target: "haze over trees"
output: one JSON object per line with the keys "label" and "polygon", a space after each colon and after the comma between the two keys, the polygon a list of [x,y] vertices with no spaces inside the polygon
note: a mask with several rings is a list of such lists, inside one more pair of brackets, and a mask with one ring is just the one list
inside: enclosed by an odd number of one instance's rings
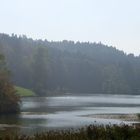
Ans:
{"label": "haze over trees", "polygon": [[0,34],[0,51],[5,55],[8,67],[12,74],[12,80],[15,85],[20,86],[31,89],[39,95],[57,94],[62,92],[79,93],[92,93],[115,94],[140,94],[140,58],[138,55],[137,57],[132,54],[127,55],[122,51],[118,50],[114,47],[108,46],[101,43],[79,42],[68,41],[66,40],[58,42],[53,41],[41,40],[34,40],[25,36],[18,37],[15,35],[10,36],[6,34]]}

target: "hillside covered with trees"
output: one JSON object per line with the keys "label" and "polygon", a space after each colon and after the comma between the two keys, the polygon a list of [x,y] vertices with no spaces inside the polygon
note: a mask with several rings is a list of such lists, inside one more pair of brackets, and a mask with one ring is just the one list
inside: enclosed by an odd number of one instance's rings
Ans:
{"label": "hillside covered with trees", "polygon": [[39,95],[43,95],[65,93],[87,93],[120,94],[140,94],[140,58],[138,55],[137,57],[132,54],[127,55],[122,51],[117,50],[115,47],[108,46],[101,43],[79,42],[68,41],[66,40],[58,42],[44,40],[34,40],[25,36],[21,36],[19,37],[14,34],[10,36],[6,34],[0,34],[0,52],[5,55],[9,70],[11,71],[12,80],[15,85],[23,87],[28,88],[34,91]]}

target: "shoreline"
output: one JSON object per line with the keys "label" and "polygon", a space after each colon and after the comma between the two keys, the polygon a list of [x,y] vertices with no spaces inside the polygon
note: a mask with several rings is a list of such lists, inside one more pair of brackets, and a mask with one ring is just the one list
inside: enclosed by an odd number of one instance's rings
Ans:
{"label": "shoreline", "polygon": [[72,129],[66,130],[57,130],[59,131],[54,130],[46,132],[45,131],[40,133],[34,133],[33,135],[29,135],[25,134],[24,135],[16,133],[9,133],[9,132],[5,134],[4,133],[0,135],[0,139],[7,140],[15,140],[13,139],[20,140],[45,140],[43,139],[50,140],[87,140],[93,140],[91,139],[97,140],[102,139],[107,140],[112,139],[116,140],[117,139],[129,140],[136,139],[138,140],[140,137],[140,132],[139,134],[140,128],[139,126],[131,126],[123,124],[121,125],[111,125],[103,126],[89,125],[85,127],[77,128],[76,130]]}
{"label": "shoreline", "polygon": [[102,119],[114,119],[124,121],[140,122],[140,116],[139,118],[138,114],[89,114],[87,115],[83,115],[83,117],[97,118]]}

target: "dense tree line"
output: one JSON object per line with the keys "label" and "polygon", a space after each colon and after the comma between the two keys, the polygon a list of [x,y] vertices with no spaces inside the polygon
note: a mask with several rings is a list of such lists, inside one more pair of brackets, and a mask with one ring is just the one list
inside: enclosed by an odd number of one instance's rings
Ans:
{"label": "dense tree line", "polygon": [[44,94],[64,92],[77,93],[95,93],[128,94],[140,94],[140,58],[138,55],[137,57],[132,54],[127,55],[122,51],[117,50],[115,47],[105,45],[101,43],[79,42],[68,41],[66,40],[58,42],[44,40],[34,40],[25,36],[19,36],[14,35],[14,34],[10,36],[5,34],[0,34],[0,51],[3,52],[6,57],[7,62],[9,68],[12,73],[12,80],[16,85],[21,86],[32,89],[38,94]]}
{"label": "dense tree line", "polygon": [[9,77],[9,71],[7,69],[4,57],[3,55],[0,55],[0,115],[2,114],[17,113],[19,112],[19,104],[20,100],[18,96],[16,94],[16,90],[15,90],[13,85],[11,83]]}

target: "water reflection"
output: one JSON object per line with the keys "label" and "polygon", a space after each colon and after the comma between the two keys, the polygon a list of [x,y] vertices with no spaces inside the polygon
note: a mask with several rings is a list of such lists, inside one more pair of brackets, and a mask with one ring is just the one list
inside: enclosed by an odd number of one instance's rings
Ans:
{"label": "water reflection", "polygon": [[[8,130],[12,128],[12,132],[14,130],[19,132],[20,133],[31,133],[43,131],[46,131],[50,129],[57,129],[74,127],[78,127],[90,124],[105,124],[112,123],[119,124],[123,121],[122,120],[116,119],[108,119],[100,118],[86,117],[87,115],[98,114],[120,114],[139,113],[140,111],[140,96],[128,95],[130,96],[122,95],[102,95],[74,96],[70,95],[72,96],[49,97],[33,97],[23,98],[22,101],[21,110],[21,114],[17,116],[12,115],[8,116],[0,116],[0,129]],[[125,122],[124,120],[124,123],[132,123],[130,122]]]}
{"label": "water reflection", "polygon": [[0,115],[0,124],[11,124],[12,126],[12,124],[16,125],[20,125],[21,123],[19,117],[21,115]]}
{"label": "water reflection", "polygon": [[0,115],[0,135],[4,135],[8,133],[10,134],[19,133],[20,133],[20,129],[19,128],[21,125],[20,115]]}

